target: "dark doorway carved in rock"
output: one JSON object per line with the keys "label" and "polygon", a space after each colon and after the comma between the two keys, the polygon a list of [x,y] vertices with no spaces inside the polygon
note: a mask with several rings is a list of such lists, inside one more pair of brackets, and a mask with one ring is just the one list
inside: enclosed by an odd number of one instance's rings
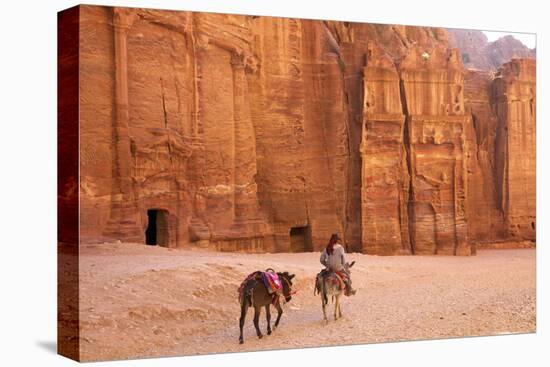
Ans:
{"label": "dark doorway carved in rock", "polygon": [[290,230],[290,252],[309,252],[313,251],[313,248],[311,238],[310,229],[308,225],[304,227],[292,227]]}
{"label": "dark doorway carved in rock", "polygon": [[148,225],[145,233],[146,237],[146,244],[151,245],[168,246],[169,241],[168,228],[168,213],[166,210],[156,209],[147,210],[148,221]]}

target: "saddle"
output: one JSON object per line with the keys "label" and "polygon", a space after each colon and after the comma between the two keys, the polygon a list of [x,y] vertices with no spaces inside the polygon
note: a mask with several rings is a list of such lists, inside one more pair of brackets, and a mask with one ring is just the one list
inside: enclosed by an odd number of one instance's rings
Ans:
{"label": "saddle", "polygon": [[281,280],[276,272],[272,269],[265,270],[267,271],[261,273],[262,279],[267,289],[269,294],[272,294],[278,292],[282,290],[282,284]]}
{"label": "saddle", "polygon": [[334,271],[327,269],[323,269],[319,274],[318,272],[317,278],[320,278],[319,277],[323,279],[327,276],[332,273],[335,274],[340,282],[340,287],[341,285],[342,289],[346,289],[347,287],[349,277],[348,274],[343,271]]}
{"label": "saddle", "polygon": [[277,297],[282,291],[282,282],[277,273],[273,269],[269,268],[264,272],[260,271],[256,271],[248,275],[239,287],[238,291],[240,300],[245,295],[251,295],[253,289],[261,282],[266,288],[268,292],[273,298],[273,302],[275,302]]}

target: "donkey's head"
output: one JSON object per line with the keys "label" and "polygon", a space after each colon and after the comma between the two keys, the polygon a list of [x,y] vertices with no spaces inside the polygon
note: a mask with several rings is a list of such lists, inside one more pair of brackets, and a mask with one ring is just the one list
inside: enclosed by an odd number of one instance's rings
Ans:
{"label": "donkey's head", "polygon": [[345,270],[348,272],[350,272],[350,268],[355,264],[355,261],[350,262],[352,263],[346,263],[344,266]]}
{"label": "donkey's head", "polygon": [[295,276],[295,274],[289,274],[289,273],[285,271],[286,272],[279,272],[277,273],[279,277],[280,277],[282,281],[283,291],[283,295],[285,299],[286,302],[289,302],[291,300],[292,296],[295,292],[292,291],[292,280]]}

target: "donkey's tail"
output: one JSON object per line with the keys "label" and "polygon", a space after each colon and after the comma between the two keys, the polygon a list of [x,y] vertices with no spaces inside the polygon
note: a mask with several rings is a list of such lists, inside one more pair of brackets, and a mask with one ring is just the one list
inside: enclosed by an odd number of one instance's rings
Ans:
{"label": "donkey's tail", "polygon": [[319,292],[319,288],[318,290],[319,284],[319,279],[320,278],[316,277],[314,289],[314,296]]}
{"label": "donkey's tail", "polygon": [[247,279],[249,280],[245,280],[239,289],[239,303],[247,305],[251,307],[254,301],[254,291],[255,287],[260,283],[254,279]]}
{"label": "donkey's tail", "polygon": [[251,307],[253,303],[253,292],[245,294],[243,294],[239,295],[239,303],[242,307],[243,306]]}

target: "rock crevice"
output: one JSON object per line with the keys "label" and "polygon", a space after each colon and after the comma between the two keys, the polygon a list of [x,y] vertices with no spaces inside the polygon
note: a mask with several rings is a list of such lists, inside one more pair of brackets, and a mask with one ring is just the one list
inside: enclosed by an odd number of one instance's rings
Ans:
{"label": "rock crevice", "polygon": [[475,253],[476,245],[506,240],[535,240],[535,97],[534,60],[513,60],[502,67],[493,80],[487,72],[465,70],[458,50],[450,48],[445,29],[279,18],[91,6],[80,6],[80,186],[80,225],[82,242],[118,240],[144,242],[149,210],[161,210],[166,221],[166,247],[204,247],[227,251],[316,251],[322,248],[332,233],[339,232],[348,250],[377,254],[437,254],[466,255]]}

